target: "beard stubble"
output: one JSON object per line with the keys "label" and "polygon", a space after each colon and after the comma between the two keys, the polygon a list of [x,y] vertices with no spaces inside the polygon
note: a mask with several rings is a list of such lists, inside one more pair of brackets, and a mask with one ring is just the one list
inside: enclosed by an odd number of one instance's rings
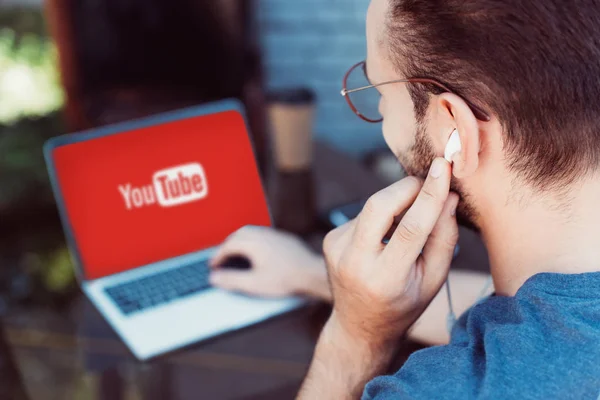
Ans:
{"label": "beard stubble", "polygon": [[[427,176],[432,162],[436,156],[431,143],[425,131],[424,123],[417,122],[417,131],[415,135],[415,143],[408,152],[409,156],[405,159],[401,159],[401,162],[407,175],[418,177],[424,180]],[[458,194],[460,199],[457,207],[456,216],[458,224],[466,227],[476,232],[481,232],[477,222],[477,212],[468,194],[454,176],[451,178],[450,190]]]}

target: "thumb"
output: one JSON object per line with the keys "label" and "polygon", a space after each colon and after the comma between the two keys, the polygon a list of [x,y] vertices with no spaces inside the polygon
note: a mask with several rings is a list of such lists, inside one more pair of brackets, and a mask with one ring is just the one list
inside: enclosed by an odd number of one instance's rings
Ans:
{"label": "thumb", "polygon": [[254,284],[252,273],[247,271],[229,270],[218,269],[211,272],[209,279],[211,285],[227,290],[234,291],[239,291],[249,293],[253,292]]}

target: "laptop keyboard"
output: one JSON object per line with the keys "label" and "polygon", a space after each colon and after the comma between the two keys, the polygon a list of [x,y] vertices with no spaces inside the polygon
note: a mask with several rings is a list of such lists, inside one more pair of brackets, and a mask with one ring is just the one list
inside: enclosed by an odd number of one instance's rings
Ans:
{"label": "laptop keyboard", "polygon": [[121,283],[117,285],[105,288],[106,293],[126,316],[139,311],[176,300],[199,292],[206,289],[210,286],[208,279],[210,271],[207,260],[146,276],[137,280]]}

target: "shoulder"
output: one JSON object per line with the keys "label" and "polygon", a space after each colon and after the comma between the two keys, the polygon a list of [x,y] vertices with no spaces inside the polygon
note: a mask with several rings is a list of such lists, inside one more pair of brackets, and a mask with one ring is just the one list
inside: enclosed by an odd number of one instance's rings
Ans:
{"label": "shoulder", "polygon": [[363,399],[408,399],[501,398],[506,399],[551,398],[588,398],[597,399],[600,392],[600,382],[596,379],[600,374],[600,347],[597,339],[600,335],[600,298],[568,296],[563,293],[554,293],[540,282],[541,277],[534,280],[515,297],[492,297],[473,307],[460,318],[452,333],[452,339],[449,345],[432,347],[415,352],[396,374],[376,378],[365,386]]}
{"label": "shoulder", "polygon": [[363,396],[363,400],[372,399],[394,399],[398,398],[407,399],[474,398],[477,390],[477,368],[478,362],[473,351],[466,347],[454,345],[432,347],[421,350],[412,354],[402,368],[394,375],[377,377],[366,385]]}

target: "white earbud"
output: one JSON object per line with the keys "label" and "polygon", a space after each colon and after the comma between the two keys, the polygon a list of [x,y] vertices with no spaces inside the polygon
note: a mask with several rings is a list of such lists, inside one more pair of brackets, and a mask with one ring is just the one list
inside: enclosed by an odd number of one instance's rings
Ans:
{"label": "white earbud", "polygon": [[455,129],[452,133],[450,137],[446,146],[445,151],[444,157],[448,162],[452,163],[452,158],[456,153],[460,152],[462,148],[458,131]]}

